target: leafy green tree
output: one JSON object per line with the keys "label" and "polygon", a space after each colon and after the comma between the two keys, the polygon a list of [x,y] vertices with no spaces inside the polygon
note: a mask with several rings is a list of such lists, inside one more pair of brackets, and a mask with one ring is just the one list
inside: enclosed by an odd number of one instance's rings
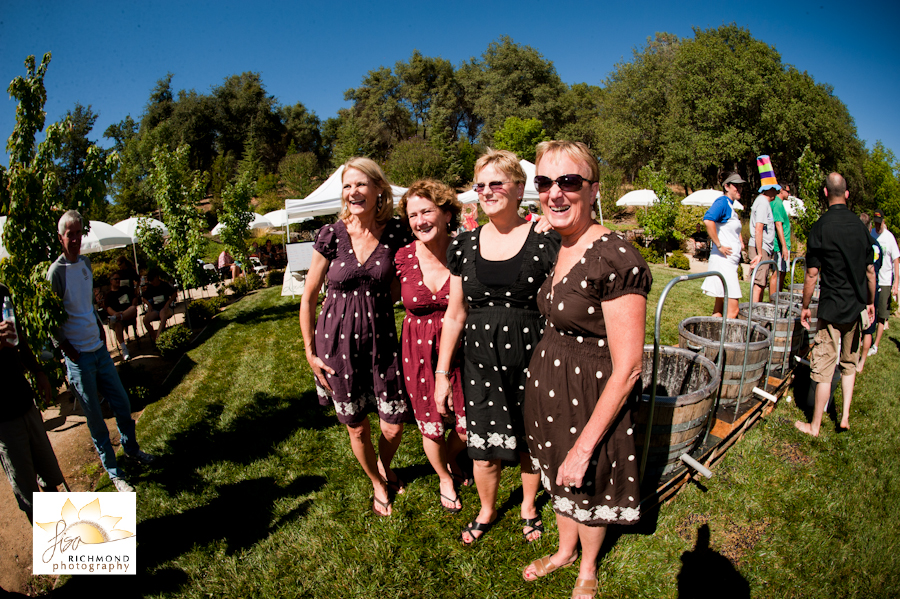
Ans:
{"label": "leafy green tree", "polygon": [[885,212],[885,222],[895,235],[900,235],[900,164],[891,150],[884,147],[882,142],[878,141],[869,153],[865,163],[865,174],[873,203]]}
{"label": "leafy green tree", "polygon": [[279,164],[279,172],[282,183],[287,191],[297,198],[304,198],[317,188],[321,183],[321,171],[317,157],[311,152],[301,152],[285,156]]}
{"label": "leafy green tree", "polygon": [[603,100],[605,92],[602,88],[584,83],[578,83],[571,86],[563,97],[564,111],[564,123],[557,134],[557,138],[583,142],[590,148],[599,149],[601,122],[600,114],[603,108]]}
{"label": "leafy green tree", "polygon": [[443,174],[443,162],[439,151],[423,139],[416,137],[403,141],[395,145],[385,166],[387,176],[395,185],[408,186],[416,180],[424,178],[441,179]]}
{"label": "leafy green tree", "polygon": [[[107,155],[94,146],[89,146],[84,153],[82,176],[83,189],[73,192],[70,205],[64,204],[58,192],[57,166],[53,162],[58,156],[72,121],[68,120],[47,126],[44,142],[35,144],[36,134],[44,129],[46,94],[44,78],[52,56],[46,52],[38,68],[32,55],[25,60],[26,76],[13,79],[8,88],[9,95],[18,101],[15,126],[6,146],[9,157],[9,169],[0,166],[0,211],[8,216],[1,239],[10,257],[0,261],[0,277],[14,295],[18,310],[17,315],[31,348],[43,348],[52,329],[61,325],[65,318],[62,300],[53,293],[45,277],[50,261],[56,258],[60,250],[57,234],[57,215],[71,206],[89,209],[93,186],[103,187],[116,169],[118,158],[115,152]],[[51,381],[58,384],[62,380],[58,361],[44,364]]]}
{"label": "leafy green tree", "polygon": [[616,206],[616,202],[620,196],[621,187],[624,179],[624,172],[620,169],[613,167],[606,163],[600,163],[600,170],[599,191],[601,212],[604,219],[612,218],[623,210],[620,207]]}
{"label": "leafy green tree", "polygon": [[204,196],[206,185],[206,176],[187,167],[190,148],[182,144],[173,153],[161,145],[153,151],[153,169],[149,176],[149,183],[161,212],[162,219],[169,231],[168,243],[163,244],[158,234],[139,226],[138,237],[142,247],[149,257],[169,273],[176,276],[185,289],[196,287],[205,281],[202,264],[205,247],[203,232],[204,221],[197,208]]}
{"label": "leafy green tree", "polygon": [[[220,216],[220,222],[223,226],[221,238],[226,248],[235,260],[244,265],[249,265],[248,252],[246,237],[249,224],[253,219],[250,203],[255,185],[249,173],[244,172],[234,184],[228,184],[223,193],[223,210]],[[248,268],[246,272],[254,272]]]}
{"label": "leafy green tree", "polygon": [[92,176],[92,171],[87,170],[89,153],[99,151],[101,161],[112,152],[97,148],[96,143],[89,140],[88,137],[97,119],[90,106],[84,106],[77,102],[74,108],[67,111],[63,121],[68,124],[63,134],[62,141],[56,162],[58,183],[56,192],[59,196],[58,204],[65,207],[79,210],[85,218],[96,220],[106,220],[107,204],[105,199],[107,190],[106,181]]}
{"label": "leafy green tree", "polygon": [[798,196],[803,202],[803,206],[798,209],[795,224],[792,228],[792,234],[805,244],[811,228],[821,215],[823,207],[822,196],[822,190],[824,183],[825,175],[819,163],[820,158],[808,145],[804,148],[797,165],[797,175],[799,180],[798,189]]}
{"label": "leafy green tree", "polygon": [[543,128],[541,121],[534,118],[524,120],[512,115],[506,119],[502,128],[497,131],[494,136],[494,146],[499,149],[513,151],[519,158],[534,162],[536,154],[536,144],[550,139]]}
{"label": "leafy green tree", "polygon": [[636,183],[637,188],[653,190],[659,200],[653,205],[643,209],[639,209],[636,215],[638,223],[645,230],[646,234],[659,243],[664,244],[672,239],[680,240],[684,237],[683,233],[676,228],[676,224],[681,206],[673,191],[668,187],[669,175],[665,168],[657,170],[652,162],[640,170]]}
{"label": "leafy green tree", "polygon": [[494,144],[494,135],[503,125],[508,116],[517,116],[524,119],[533,118],[540,119],[551,137],[564,125],[565,105],[562,99],[568,89],[558,75],[554,66],[532,47],[518,45],[509,36],[503,36],[497,41],[491,43],[479,59],[473,58],[459,68],[457,75],[472,106],[473,119],[470,128],[477,126],[482,144]]}

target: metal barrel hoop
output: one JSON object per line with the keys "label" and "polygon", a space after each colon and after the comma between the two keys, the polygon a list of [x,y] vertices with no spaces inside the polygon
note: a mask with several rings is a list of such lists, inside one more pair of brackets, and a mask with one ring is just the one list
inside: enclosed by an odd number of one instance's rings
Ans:
{"label": "metal barrel hoop", "polygon": [[[717,276],[722,282],[724,297],[723,316],[718,361],[716,366],[720,373],[720,382],[724,375],[723,369],[725,361],[724,350],[728,297],[727,285],[724,276],[716,271],[710,271],[703,273],[694,273],[673,278],[664,289],[658,301],[655,319],[653,364],[651,376],[650,405],[639,477],[639,483],[643,482],[647,463],[652,432],[654,411],[656,400],[656,390],[658,378],[662,307],[669,292],[677,283],[713,276]],[[711,423],[720,400],[722,384],[720,383],[717,390],[715,403],[709,415],[703,441],[704,445],[711,429]]]}
{"label": "metal barrel hoop", "polygon": [[[765,260],[758,263],[754,268],[751,275],[751,285],[748,309],[747,328],[743,366],[741,374],[740,384],[734,413],[736,418],[740,407],[745,379],[748,356],[752,333],[753,319],[752,321],[753,309],[753,286],[755,283],[755,278],[760,266],[767,264],[772,264],[777,270],[777,263],[773,260]],[[765,388],[768,384],[769,372],[771,365],[771,355],[774,342],[774,334],[769,338],[769,352],[763,385]],[[777,295],[776,293],[775,319],[777,320]],[[775,325],[773,320],[773,333],[774,333]]]}
{"label": "metal barrel hoop", "polygon": [[[799,256],[792,261],[791,268],[790,286],[789,287],[791,308],[793,307],[794,301],[794,291],[793,287],[794,283],[794,273],[798,261],[803,262],[804,274],[806,273],[806,266],[805,257]],[[786,371],[790,364],[790,352],[786,351],[783,357],[782,372]],[[792,336],[793,320],[792,318],[789,322],[788,337],[788,342],[792,344],[793,340]],[[803,295],[801,292],[799,302],[801,310],[801,319],[802,317],[802,305]]]}

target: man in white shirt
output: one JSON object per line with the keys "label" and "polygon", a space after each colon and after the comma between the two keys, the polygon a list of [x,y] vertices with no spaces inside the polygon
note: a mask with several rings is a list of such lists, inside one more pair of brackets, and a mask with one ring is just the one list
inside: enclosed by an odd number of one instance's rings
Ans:
{"label": "man in white shirt", "polygon": [[90,261],[80,254],[83,231],[83,218],[76,210],[69,210],[61,217],[58,224],[58,231],[63,253],[50,266],[47,276],[53,290],[63,301],[67,318],[61,327],[54,331],[54,339],[64,354],[70,385],[79,399],[86,418],[91,437],[102,463],[117,491],[133,492],[131,485],[126,481],[118,464],[100,406],[101,393],[113,410],[126,457],[144,464],[152,463],[156,458],[140,450],[135,435],[135,424],[131,417],[130,401],[107,350],[105,336],[93,302],[93,280]]}
{"label": "man in white shirt", "polygon": [[897,298],[898,292],[898,283],[900,283],[900,249],[894,236],[887,228],[884,223],[884,210],[878,209],[873,212],[874,228],[871,233],[881,246],[883,254],[883,260],[881,268],[877,274],[879,289],[877,312],[878,325],[874,343],[867,355],[873,355],[877,353],[887,319],[890,315],[890,303],[891,297]]}

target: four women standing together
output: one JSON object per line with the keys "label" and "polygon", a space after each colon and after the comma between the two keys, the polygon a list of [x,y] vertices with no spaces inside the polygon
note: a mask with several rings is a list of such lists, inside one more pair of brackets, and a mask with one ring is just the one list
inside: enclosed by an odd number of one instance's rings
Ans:
{"label": "four women standing together", "polygon": [[[449,233],[458,226],[460,206],[446,185],[429,181],[414,183],[398,206],[404,222],[393,220],[390,187],[374,161],[354,158],[344,166],[341,220],[320,230],[299,314],[306,352],[322,398],[330,394],[340,421],[348,426],[353,451],[373,485],[375,513],[390,515],[392,491],[401,493],[404,486],[389,467],[405,423],[415,416],[429,460],[440,477],[440,505],[454,513],[462,508],[453,483],[453,475],[468,481],[456,459],[466,441],[480,501],[478,516],[461,532],[464,544],[476,543],[495,523],[502,460],[521,463],[523,536],[531,543],[544,532],[535,501],[541,482],[551,495],[560,535],[559,551],[527,566],[522,575],[530,581],[575,562],[580,543],[583,557],[573,597],[593,597],[597,592],[596,561],[608,522],[636,523],[639,499],[631,411],[639,392],[646,298],[652,280],[645,262],[632,246],[594,221],[591,212],[597,191],[597,163],[583,143],[546,142],[539,147],[535,182],[546,218],[541,232],[517,213],[528,181],[514,154],[490,150],[475,165],[475,188],[489,224],[451,240]],[[401,343],[396,340],[391,303],[401,291],[406,310]],[[376,458],[366,414],[379,413],[382,433]],[[317,322],[315,302],[326,276],[329,284]],[[403,379],[409,401],[400,389]]]}

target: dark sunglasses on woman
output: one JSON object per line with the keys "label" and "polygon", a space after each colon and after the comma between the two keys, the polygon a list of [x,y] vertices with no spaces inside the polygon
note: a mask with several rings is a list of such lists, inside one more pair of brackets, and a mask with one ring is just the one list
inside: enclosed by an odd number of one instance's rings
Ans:
{"label": "dark sunglasses on woman", "polygon": [[534,181],[535,187],[539,193],[544,193],[550,190],[555,182],[562,191],[571,192],[575,192],[580,190],[585,182],[592,184],[596,182],[586,179],[580,175],[576,174],[569,174],[561,176],[554,180],[544,176],[535,176]]}

